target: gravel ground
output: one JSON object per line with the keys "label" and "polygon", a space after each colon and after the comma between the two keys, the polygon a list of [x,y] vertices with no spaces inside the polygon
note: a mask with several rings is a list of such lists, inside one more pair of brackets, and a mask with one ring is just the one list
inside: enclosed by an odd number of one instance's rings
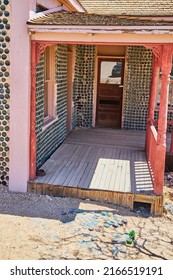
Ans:
{"label": "gravel ground", "polygon": [[[173,226],[172,228],[173,217],[170,211],[165,209],[166,213],[161,217],[153,217],[149,215],[142,208],[135,212],[130,211],[129,209],[109,204],[95,202],[88,200],[84,200],[68,198],[58,198],[31,194],[11,193],[4,187],[0,187],[0,260],[26,259],[35,260],[76,259],[158,259],[173,259]],[[165,190],[165,203],[171,201],[170,196],[170,187]],[[135,238],[131,237],[130,232],[135,230]],[[127,240],[132,243],[127,245]]]}

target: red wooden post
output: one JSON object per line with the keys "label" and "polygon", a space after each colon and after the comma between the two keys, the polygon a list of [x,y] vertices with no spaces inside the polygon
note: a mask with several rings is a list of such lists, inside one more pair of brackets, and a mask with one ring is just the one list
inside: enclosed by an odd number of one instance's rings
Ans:
{"label": "red wooden post", "polygon": [[29,174],[29,178],[30,180],[34,180],[36,176],[36,67],[42,53],[45,51],[46,47],[51,46],[55,44],[55,42],[38,42],[32,41],[31,46],[31,91],[30,110],[30,159]]}
{"label": "red wooden post", "polygon": [[157,89],[158,85],[158,80],[160,67],[159,66],[158,60],[154,54],[153,55],[152,72],[152,80],[150,93],[149,104],[148,114],[147,125],[146,131],[145,148],[148,155],[149,150],[150,138],[149,136],[150,132],[149,122],[150,123],[153,119],[154,121],[154,114],[156,102]]}
{"label": "red wooden post", "polygon": [[169,80],[169,75],[171,70],[172,64],[172,53],[173,49],[172,45],[163,45],[162,60],[162,64],[161,68],[162,72],[161,84],[160,101],[160,106],[158,124],[158,134],[156,150],[155,168],[154,189],[154,193],[158,195],[162,195],[163,194],[164,174],[165,165],[166,143],[167,121],[168,102]]}
{"label": "red wooden post", "polygon": [[32,42],[31,45],[31,91],[30,110],[30,162],[29,179],[31,180],[35,179],[36,175],[36,130],[35,126],[36,118],[36,62],[36,54],[37,56],[36,49],[36,42]]}

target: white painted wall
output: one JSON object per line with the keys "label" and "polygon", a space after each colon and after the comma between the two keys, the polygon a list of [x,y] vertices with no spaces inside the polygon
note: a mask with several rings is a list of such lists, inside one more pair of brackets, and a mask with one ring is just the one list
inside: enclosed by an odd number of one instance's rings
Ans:
{"label": "white painted wall", "polygon": [[11,90],[10,109],[10,159],[9,182],[9,187],[10,191],[14,191],[27,192],[27,181],[29,177],[29,134],[30,112],[30,41],[27,27],[26,23],[29,17],[30,10],[34,8],[34,1],[22,0],[16,0],[10,2],[11,16],[11,46],[10,45],[11,53],[11,62],[10,85]]}

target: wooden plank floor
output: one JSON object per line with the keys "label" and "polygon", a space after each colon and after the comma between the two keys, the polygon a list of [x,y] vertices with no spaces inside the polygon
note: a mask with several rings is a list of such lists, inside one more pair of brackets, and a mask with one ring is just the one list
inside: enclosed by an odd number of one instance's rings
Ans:
{"label": "wooden plank floor", "polygon": [[144,150],[145,132],[140,131],[136,131],[105,129],[74,129],[63,143],[47,161],[41,168],[46,171],[46,176],[36,178],[35,182],[53,185],[71,187],[77,187],[83,189],[108,190],[118,192],[143,193],[149,194],[153,192],[153,187],[148,167]]}

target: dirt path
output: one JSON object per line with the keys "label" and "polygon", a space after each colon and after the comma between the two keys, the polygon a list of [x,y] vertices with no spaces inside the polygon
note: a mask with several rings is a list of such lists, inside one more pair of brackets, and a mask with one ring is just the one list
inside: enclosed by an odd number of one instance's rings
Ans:
{"label": "dirt path", "polygon": [[[0,187],[0,259],[35,259],[39,260],[68,259],[164,259],[173,259],[173,216],[168,214],[161,217],[143,217],[122,207],[118,207],[114,205],[92,202],[87,200],[83,200],[67,198],[56,198],[26,194],[9,193],[6,188]],[[130,245],[125,244],[128,234],[132,229],[136,232],[135,242]]]}

